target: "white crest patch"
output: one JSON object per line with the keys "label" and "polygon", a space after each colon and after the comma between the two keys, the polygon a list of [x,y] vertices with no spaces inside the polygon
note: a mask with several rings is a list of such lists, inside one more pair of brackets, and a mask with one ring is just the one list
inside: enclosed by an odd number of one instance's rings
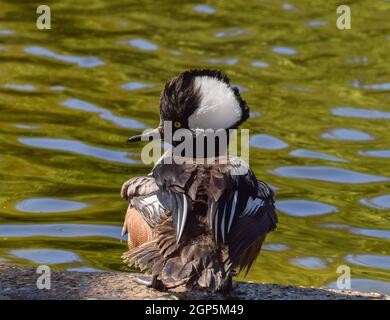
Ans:
{"label": "white crest patch", "polygon": [[196,90],[199,90],[200,98],[200,105],[188,119],[189,128],[194,129],[212,129],[216,130],[221,128],[225,129],[229,128],[241,119],[242,115],[242,111],[239,102],[234,93],[233,89],[229,85],[222,81],[209,76],[200,76],[195,77],[194,84]]}

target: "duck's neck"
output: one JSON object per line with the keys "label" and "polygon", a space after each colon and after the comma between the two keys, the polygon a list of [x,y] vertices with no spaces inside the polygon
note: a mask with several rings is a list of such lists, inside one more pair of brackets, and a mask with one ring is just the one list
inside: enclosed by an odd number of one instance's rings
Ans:
{"label": "duck's neck", "polygon": [[194,159],[217,158],[222,156],[226,156],[228,148],[229,138],[226,134],[226,138],[205,136],[193,138],[192,141],[186,141],[173,145],[173,153],[174,155],[186,158]]}

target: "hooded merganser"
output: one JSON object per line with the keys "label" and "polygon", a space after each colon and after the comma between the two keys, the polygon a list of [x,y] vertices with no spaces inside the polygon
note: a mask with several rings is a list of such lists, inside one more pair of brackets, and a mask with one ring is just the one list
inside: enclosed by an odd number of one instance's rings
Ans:
{"label": "hooded merganser", "polygon": [[[246,162],[236,157],[228,157],[216,151],[214,155],[215,162],[211,163],[195,157],[192,162],[177,163],[171,154],[165,154],[157,163],[148,176],[132,178],[123,184],[121,192],[122,196],[129,201],[122,234],[129,234],[128,241],[129,251],[123,254],[124,262],[152,275],[149,286],[159,289],[184,285],[188,288],[201,288],[213,291],[230,290],[232,285],[232,278],[236,273],[236,269],[243,270],[247,273],[258,255],[267,233],[276,228],[277,220],[274,203],[274,192],[266,183],[257,180],[252,170]],[[249,109],[236,88],[230,85],[228,77],[218,70],[190,70],[182,73],[165,84],[160,100],[160,126],[152,131],[164,137],[163,122],[170,121],[174,122],[173,130],[181,128],[187,129],[199,136],[199,132],[206,129],[223,130],[235,129],[249,117]],[[130,142],[141,141],[142,134],[129,138]],[[173,143],[173,151],[177,144]]]}

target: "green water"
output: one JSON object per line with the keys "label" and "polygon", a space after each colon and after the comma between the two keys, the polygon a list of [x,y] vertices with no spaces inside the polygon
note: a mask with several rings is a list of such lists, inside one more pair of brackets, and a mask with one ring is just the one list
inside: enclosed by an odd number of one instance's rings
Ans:
{"label": "green water", "polygon": [[186,69],[199,67],[223,69],[241,89],[253,113],[245,125],[253,135],[250,162],[258,177],[276,187],[280,222],[277,230],[267,238],[265,249],[246,279],[253,281],[320,287],[336,281],[338,265],[348,265],[351,269],[353,289],[390,292],[390,132],[390,49],[390,1],[348,1],[352,11],[352,30],[337,30],[336,23],[338,1],[209,1],[205,3],[177,1],[45,1],[52,9],[52,30],[38,30],[35,25],[37,1],[0,1],[0,261],[33,265],[44,263],[57,268],[90,268],[106,270],[128,270],[121,262],[120,256],[127,246],[118,240],[126,204],[119,196],[120,185],[131,176],[147,174],[151,167],[140,163],[141,144],[127,145],[125,138],[157,123],[159,93],[166,80]]}

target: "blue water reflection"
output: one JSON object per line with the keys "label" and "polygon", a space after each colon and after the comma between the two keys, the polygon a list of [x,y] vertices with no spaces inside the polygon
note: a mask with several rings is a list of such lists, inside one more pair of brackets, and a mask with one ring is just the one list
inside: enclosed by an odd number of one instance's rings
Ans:
{"label": "blue water reflection", "polygon": [[336,107],[331,110],[332,114],[339,116],[348,117],[352,117],[370,119],[390,119],[390,112],[382,111],[380,110],[368,109],[349,107]]}
{"label": "blue water reflection", "polygon": [[294,55],[298,53],[297,50],[296,50],[292,48],[280,46],[276,46],[278,47],[273,47],[272,50],[275,53],[283,55]]}
{"label": "blue water reflection", "polygon": [[150,51],[154,51],[159,49],[159,46],[147,40],[143,39],[132,39],[128,41],[129,45],[141,50]]}
{"label": "blue water reflection", "polygon": [[386,195],[377,196],[377,197],[370,199],[360,199],[359,201],[360,203],[373,208],[387,210],[385,209],[390,209],[390,194],[386,194]]}
{"label": "blue water reflection", "polygon": [[335,140],[356,141],[369,141],[374,139],[375,138],[371,135],[365,132],[359,130],[349,129],[345,129],[341,128],[339,129],[334,129],[330,131],[326,132],[321,135],[322,138],[327,139]]}
{"label": "blue water reflection", "polygon": [[278,200],[276,203],[276,208],[280,211],[288,215],[298,217],[306,217],[322,215],[331,213],[338,212],[337,208],[331,205],[323,203],[317,201],[305,200]]}
{"label": "blue water reflection", "polygon": [[36,264],[52,265],[55,264],[65,264],[70,263],[81,262],[82,260],[78,254],[69,251],[53,249],[19,249],[17,250],[12,250],[8,253],[19,259],[24,259]]}
{"label": "blue water reflection", "polygon": [[386,270],[390,270],[390,256],[379,255],[375,254],[350,254],[345,257],[346,262],[356,265],[375,268],[378,268]]}
{"label": "blue water reflection", "polygon": [[80,110],[89,112],[98,113],[102,119],[110,121],[119,126],[127,128],[136,129],[145,129],[146,125],[136,120],[122,117],[115,115],[109,110],[99,107],[89,102],[74,98],[70,98],[60,103],[60,105],[77,110]]}
{"label": "blue water reflection", "polygon": [[269,170],[270,173],[285,177],[293,178],[306,179],[310,179],[330,182],[341,183],[348,183],[355,184],[377,182],[390,181],[390,179],[386,177],[376,175],[372,175],[358,172],[350,170],[333,167],[323,166],[287,166],[285,167],[281,167],[274,170]]}
{"label": "blue water reflection", "polygon": [[206,5],[197,5],[193,7],[193,9],[194,11],[202,13],[211,14],[215,13],[216,11],[213,7]]}
{"label": "blue water reflection", "polygon": [[76,201],[67,200],[50,198],[34,198],[32,199],[27,199],[20,202],[16,204],[15,208],[19,211],[25,212],[40,213],[49,213],[58,212],[75,211],[80,210],[87,207],[88,204]]}
{"label": "blue water reflection", "polygon": [[325,263],[321,258],[315,257],[299,257],[291,260],[290,261],[292,264],[305,269],[326,269],[327,267]]}
{"label": "blue water reflection", "polygon": [[156,86],[152,84],[143,83],[139,82],[129,82],[122,85],[121,86],[122,89],[132,91],[137,90],[150,88],[154,88]]}
{"label": "blue water reflection", "polygon": [[36,46],[26,47],[24,50],[25,52],[30,54],[42,56],[55,59],[64,62],[76,64],[81,67],[90,68],[100,66],[104,64],[104,62],[97,58],[93,57],[83,57],[58,54],[48,49],[42,47]]}
{"label": "blue water reflection", "polygon": [[0,237],[9,238],[16,238],[41,237],[62,237],[66,238],[89,237],[105,237],[117,239],[121,239],[121,232],[122,228],[120,226],[85,224],[0,224]]}
{"label": "blue water reflection", "polygon": [[278,149],[283,149],[288,147],[288,144],[280,139],[267,134],[258,134],[250,137],[250,141],[249,142],[250,146],[257,148],[273,150]]}
{"label": "blue water reflection", "polygon": [[301,149],[292,150],[289,154],[296,157],[310,158],[321,159],[332,161],[341,162],[347,162],[347,160],[324,153],[316,151]]}
{"label": "blue water reflection", "polygon": [[370,150],[366,151],[358,151],[358,154],[365,156],[375,157],[384,158],[390,158],[390,150]]}
{"label": "blue water reflection", "polygon": [[79,141],[63,139],[45,138],[19,138],[18,141],[26,145],[39,148],[69,152],[75,153],[88,156],[108,161],[124,163],[131,164],[139,163],[139,162],[128,157],[131,155],[127,152],[110,150],[99,147],[91,146]]}

